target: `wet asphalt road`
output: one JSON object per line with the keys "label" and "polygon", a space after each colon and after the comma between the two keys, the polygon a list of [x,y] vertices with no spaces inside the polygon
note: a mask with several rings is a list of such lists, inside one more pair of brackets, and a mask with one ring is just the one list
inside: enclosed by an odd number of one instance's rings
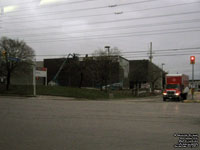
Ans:
{"label": "wet asphalt road", "polygon": [[0,97],[0,150],[169,150],[174,149],[172,145],[177,144],[179,138],[173,137],[174,133],[196,133],[200,134],[200,104],[192,103],[168,102],[162,102],[162,98],[154,98],[134,100],[116,101],[77,101],[55,100],[47,100],[51,98],[38,99],[32,98],[12,98]]}

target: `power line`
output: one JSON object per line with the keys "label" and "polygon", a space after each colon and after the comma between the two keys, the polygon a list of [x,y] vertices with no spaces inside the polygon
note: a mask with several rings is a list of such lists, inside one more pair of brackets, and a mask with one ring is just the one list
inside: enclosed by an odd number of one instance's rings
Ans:
{"label": "power line", "polygon": [[[170,55],[164,55],[154,56],[157,57],[173,57],[176,56],[174,57],[181,56],[190,56],[190,54],[178,54],[172,55],[168,54]],[[148,56],[131,56],[133,57],[127,56],[123,56],[122,54],[123,57],[128,59],[141,58],[147,58],[148,60]],[[46,56],[47,57],[45,58],[45,56],[38,55],[36,55],[37,58],[40,57],[44,58],[42,59],[54,59],[55,57],[52,57],[52,54],[51,57],[51,58],[48,57],[50,56]],[[65,58],[62,56],[60,56],[56,55],[59,56],[55,58],[57,58],[60,59],[61,58]],[[200,53],[195,53],[195,55],[200,55]]]}
{"label": "power line", "polygon": [[[166,8],[180,6],[188,5],[198,3],[200,3],[200,1],[196,1],[198,2],[184,3],[178,4],[165,6],[157,7],[142,9],[130,11],[126,11],[125,13],[131,13],[133,12],[144,11],[157,9]],[[73,17],[69,17],[65,18],[67,17],[62,18],[64,17],[53,19],[51,18],[45,19],[45,21],[50,20],[57,20],[64,19],[77,18],[90,17],[103,16],[108,15],[112,15],[115,13],[103,13],[105,14],[101,14],[93,15],[94,14],[90,15],[80,16]],[[14,19],[17,19],[30,18],[30,16],[25,16],[27,17],[18,17]],[[30,22],[37,21],[41,21],[41,19],[37,19],[39,20],[30,20]],[[83,9],[76,9],[80,11],[81,10]],[[68,13],[71,13],[69,10]],[[134,4],[136,3],[132,3],[130,4]],[[89,9],[84,9],[87,10]],[[39,16],[41,15],[36,15]],[[10,19],[5,19],[8,20]],[[73,10],[72,12],[74,12]]]}
{"label": "power line", "polygon": [[[154,57],[160,57],[173,56],[178,56],[191,55],[191,53],[187,53],[189,54],[174,54],[160,55],[154,55]],[[130,56],[126,56],[126,58],[136,58],[143,57],[147,57],[149,56],[142,55],[140,56],[136,56],[135,57],[133,56],[128,57]],[[193,53],[194,56],[194,54],[199,55],[200,54],[198,51],[197,53]]]}
{"label": "power line", "polygon": [[[69,19],[80,18],[95,17],[101,16],[116,15],[113,13],[102,13],[104,14],[99,14],[93,15],[95,14],[87,15],[82,16],[84,15],[78,16],[68,17],[52,18],[43,19],[29,20],[24,21],[23,23],[26,22],[44,21],[48,21],[51,20],[55,21],[56,20]],[[198,2],[185,3],[172,5],[166,6],[157,7],[142,9],[130,11],[127,11],[124,13],[128,14],[126,13],[131,13],[141,11],[153,10],[157,9],[166,8],[178,6],[182,6],[190,4],[199,3],[200,3],[200,1],[196,1]],[[27,16],[25,17],[15,17],[14,19],[17,19],[17,21],[14,21],[13,22],[13,17],[11,22],[10,19],[3,19],[5,20],[4,23],[21,23],[21,21],[18,21],[20,19],[30,18],[32,16]],[[42,15],[37,15],[37,17],[38,17]],[[77,10],[81,10],[83,9],[79,9]],[[90,10],[88,9],[87,9],[85,10]],[[69,11],[68,13],[70,13]],[[128,6],[128,3],[127,4]],[[5,22],[6,21],[8,22]]]}
{"label": "power line", "polygon": [[[158,55],[154,55],[154,57],[168,57],[177,56],[175,57],[180,56],[190,56],[191,55],[191,53],[186,53],[188,54],[184,53],[186,54],[181,53],[179,54],[168,54]],[[128,59],[135,58],[147,58],[150,56],[145,55],[137,56],[139,55],[133,56],[126,56],[122,55],[123,57]],[[63,58],[63,55],[35,55],[37,57],[43,57],[44,59],[45,56],[48,57],[58,57],[59,60],[60,57]],[[192,56],[193,55],[200,55],[200,52],[195,52],[197,53],[192,53]]]}
{"label": "power line", "polygon": [[[191,20],[176,21],[170,22],[166,22],[156,23],[146,24],[142,24],[127,26],[107,27],[100,28],[96,28],[91,30],[91,29],[87,31],[85,30],[78,30],[71,32],[68,33],[83,33],[97,31],[101,31],[108,30],[113,29],[111,30],[126,29],[124,28],[128,29],[133,28],[150,27],[159,26],[171,25],[176,24],[191,23],[195,23],[200,22],[200,19],[193,19]],[[31,28],[31,31],[36,30],[48,29],[46,27],[42,28],[44,27],[37,27],[35,28]],[[58,26],[51,26],[51,29],[59,29]],[[18,32],[15,30],[16,31],[5,32],[0,32],[3,33],[12,33],[16,32],[14,33]],[[58,32],[47,32],[44,34],[53,34]],[[35,34],[29,34],[31,36]],[[19,32],[21,33],[21,31],[18,31]]]}
{"label": "power line", "polygon": [[[54,3],[53,5],[47,5],[49,4],[41,6],[44,7],[49,7],[50,6],[50,7],[54,6],[63,5],[64,3],[64,5],[80,3],[92,1],[99,1],[97,0],[80,0],[78,1],[68,2],[64,2]],[[5,3],[1,6],[4,7],[2,6],[16,5],[22,5],[26,4],[24,5],[28,4],[29,4],[29,5],[34,3],[35,4],[40,4],[34,0],[33,1],[25,2],[20,2],[22,3],[18,2],[16,4],[12,2],[12,4],[7,3],[6,5]],[[19,11],[21,10],[16,10],[12,12],[9,13],[14,13]],[[32,7],[25,7],[30,10]]]}
{"label": "power line", "polygon": [[[35,34],[21,35],[22,36],[23,36],[23,38],[31,37],[35,37],[40,36],[40,37],[44,35],[45,36],[53,34],[54,36],[59,35],[68,35],[71,33],[66,33],[62,34],[64,33],[51,32],[49,33],[45,34],[47,35],[41,34]],[[180,28],[166,29],[156,30],[144,31],[141,32],[154,32],[164,31],[168,30],[166,31],[176,30],[180,30],[195,29],[199,29],[200,27],[199,25],[198,27],[194,27]],[[109,31],[115,30],[118,29],[116,30],[126,29],[130,29],[128,28],[110,28]],[[122,34],[129,34],[142,33],[140,32],[142,31],[137,31],[139,32],[135,32],[129,33],[131,32],[127,33],[119,33]],[[86,32],[77,32],[77,34],[84,33]],[[94,31],[96,32],[99,30]],[[75,32],[70,32],[73,33]],[[19,36],[20,36],[20,35],[16,35]],[[95,36],[94,34],[93,36]],[[97,34],[96,36],[98,36]]]}
{"label": "power line", "polygon": [[[200,29],[200,27],[191,27],[193,28],[190,27],[188,28],[180,28],[168,29],[154,30],[146,31],[142,31],[144,33],[158,32],[165,31],[170,31],[183,30],[196,29]],[[139,32],[135,32],[123,33],[114,34],[100,35],[90,35],[93,36],[115,36],[120,34],[121,35],[125,35],[129,34],[127,35],[132,34],[140,34],[141,32],[141,31],[137,31]],[[83,36],[83,38],[87,37],[86,38],[91,36]],[[62,34],[65,35],[69,35],[67,34]],[[80,36],[79,38],[81,38]]]}
{"label": "power line", "polygon": [[[176,16],[190,14],[200,13],[200,11],[194,11],[190,12],[178,13],[171,14],[161,15],[150,16],[142,17],[132,18],[120,19],[116,20],[104,21],[98,21],[89,23],[89,25],[96,24],[104,24],[109,23],[113,22],[111,23],[117,22],[130,21],[143,19],[147,19],[158,18],[163,17]],[[79,23],[81,24],[76,24],[72,25],[74,28],[74,26],[78,26],[85,25],[84,23]]]}
{"label": "power line", "polygon": [[58,38],[50,40],[42,39],[41,39],[38,41],[32,41],[28,40],[30,41],[27,40],[27,42],[32,43],[50,42],[54,42],[69,41],[87,40],[91,39],[110,38],[122,38],[129,37],[140,36],[155,35],[167,34],[178,33],[194,32],[199,32],[200,30],[189,30],[187,31],[182,31],[168,32],[154,33],[144,34],[146,33],[142,34],[133,34],[125,35],[117,34],[119,35],[115,34],[111,35],[104,36],[106,35],[100,36],[89,36],[82,38],[76,38],[72,39],[71,37],[71,39],[63,38]]}
{"label": "power line", "polygon": [[[193,54],[200,53],[199,50],[194,51],[190,52],[187,51],[179,53],[181,52],[177,53],[179,52],[167,52],[167,53],[165,52],[161,53],[163,52],[157,53],[156,52],[153,56],[154,58],[154,56],[169,55],[174,55],[185,54],[189,54],[189,55]],[[136,57],[145,56],[149,57],[149,55],[146,50],[146,53],[132,53],[128,55],[127,56],[127,52],[126,54],[124,53],[121,54],[125,57],[132,57],[132,56]]]}
{"label": "power line", "polygon": [[[166,52],[170,54],[171,54],[171,52],[179,51],[180,53],[178,54],[182,54],[181,50],[182,51],[189,50],[196,50],[200,49],[200,46],[196,46],[198,47],[191,47],[181,48],[177,48],[161,49],[154,49],[155,52]],[[141,50],[139,51],[122,51],[121,54],[131,54],[131,53],[135,54],[139,53],[143,54],[144,52],[148,52],[148,50]],[[53,55],[55,54],[51,55],[47,54],[49,55],[44,54],[46,55],[35,55],[38,56],[66,56],[66,54],[59,54]],[[83,55],[85,56],[86,54],[91,55],[94,53],[78,53],[78,55]],[[187,51],[188,53],[192,51]],[[198,53],[200,53],[199,51]]]}
{"label": "power line", "polygon": [[[167,53],[161,54],[163,53],[154,55],[152,56],[157,57],[163,57],[166,56],[164,57],[169,56],[178,56],[191,55],[191,54],[194,55],[199,55],[200,53],[200,52],[194,52],[192,53],[189,52],[185,53],[176,53],[170,54],[172,53],[165,54]],[[130,56],[122,55],[122,56],[126,58],[135,58],[148,57],[146,58],[150,57],[147,55],[141,54],[143,55],[128,55]]]}
{"label": "power line", "polygon": [[[191,47],[183,48],[169,49],[155,49],[152,51],[157,52],[165,52],[178,51],[192,50],[196,50],[200,49],[200,45],[199,47]],[[148,51],[137,51],[131,52],[133,51],[129,51],[125,52],[122,53],[129,53],[127,54],[131,53],[135,53],[146,52]]]}
{"label": "power line", "polygon": [[[60,14],[74,12],[86,11],[91,10],[103,9],[112,7],[112,5],[108,6],[110,5],[105,5],[107,6],[95,7],[86,8],[78,9],[66,10],[68,11],[64,10],[63,10],[52,12],[46,12],[39,15],[41,16],[52,15],[52,14],[54,15],[55,13]],[[143,0],[145,1],[133,2],[125,3],[113,5],[113,7],[116,6],[114,7],[120,6],[133,5],[141,3],[153,2],[154,1],[160,1],[158,0]],[[38,16],[36,15],[31,15],[33,16],[28,16],[28,18],[31,17]],[[10,12],[12,13],[16,13],[18,11],[12,11],[14,12]],[[17,10],[20,11],[24,11],[22,10]],[[27,18],[26,15],[25,18]]]}

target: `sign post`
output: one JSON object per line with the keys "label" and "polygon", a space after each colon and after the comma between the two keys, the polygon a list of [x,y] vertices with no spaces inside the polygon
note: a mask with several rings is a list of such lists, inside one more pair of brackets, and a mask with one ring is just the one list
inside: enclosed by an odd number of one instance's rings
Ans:
{"label": "sign post", "polygon": [[192,92],[191,90],[192,96],[192,101],[194,98],[194,68],[195,60],[195,56],[190,56],[190,62],[192,65]]}

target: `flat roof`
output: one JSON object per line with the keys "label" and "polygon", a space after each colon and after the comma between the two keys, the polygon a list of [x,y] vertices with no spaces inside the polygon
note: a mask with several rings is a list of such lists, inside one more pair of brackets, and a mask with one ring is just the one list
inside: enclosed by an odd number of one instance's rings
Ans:
{"label": "flat roof", "polygon": [[165,76],[182,76],[184,74],[168,74]]}

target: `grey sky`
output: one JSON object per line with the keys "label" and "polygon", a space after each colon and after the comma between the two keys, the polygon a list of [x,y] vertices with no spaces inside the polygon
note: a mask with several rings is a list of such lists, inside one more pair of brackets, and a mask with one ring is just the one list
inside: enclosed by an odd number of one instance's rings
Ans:
{"label": "grey sky", "polygon": [[[95,50],[100,48],[102,49],[107,45],[120,48],[125,58],[130,59],[148,59],[149,42],[153,42],[153,47],[154,55],[153,62],[159,66],[163,63],[165,63],[164,69],[170,73],[185,73],[191,76],[191,66],[189,60],[190,55],[196,55],[195,78],[200,78],[200,49],[197,48],[200,47],[200,0],[56,0],[51,0],[52,3],[45,3],[49,0],[0,0],[1,8],[4,8],[4,14],[1,14],[0,35],[12,38],[18,38],[25,41],[36,50],[37,60],[41,60],[43,58],[60,57],[62,56],[38,56],[41,55],[65,55],[69,53],[78,53],[82,54],[91,53]],[[183,48],[194,48],[190,49],[178,50],[173,52],[171,49],[180,49]],[[187,55],[173,55],[175,54],[189,54]],[[11,12],[11,8],[16,8]],[[125,52],[132,52],[130,53],[123,53]],[[169,56],[162,56],[164,55],[171,55]]]}

